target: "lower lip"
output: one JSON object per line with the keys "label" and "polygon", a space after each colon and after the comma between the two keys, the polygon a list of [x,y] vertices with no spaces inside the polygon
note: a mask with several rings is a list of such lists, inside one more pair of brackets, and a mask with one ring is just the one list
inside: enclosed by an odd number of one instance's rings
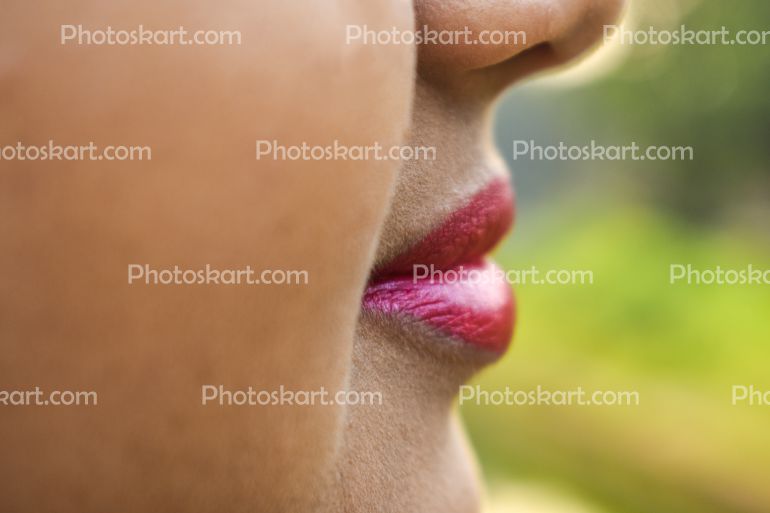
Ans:
{"label": "lower lip", "polygon": [[499,267],[490,262],[481,261],[473,264],[457,266],[420,279],[415,279],[411,276],[386,277],[373,282],[368,286],[363,299],[363,309],[373,311],[409,321],[418,320],[435,329],[441,334],[456,338],[479,349],[501,355],[509,345],[512,335],[514,320],[513,298],[510,287]]}

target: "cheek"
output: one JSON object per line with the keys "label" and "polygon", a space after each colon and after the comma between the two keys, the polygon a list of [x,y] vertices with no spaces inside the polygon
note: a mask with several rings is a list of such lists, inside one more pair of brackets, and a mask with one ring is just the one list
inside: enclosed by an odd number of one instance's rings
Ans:
{"label": "cheek", "polygon": [[270,41],[270,45],[259,45],[258,54],[251,66],[259,70],[259,93],[265,111],[274,111],[270,124],[290,133],[317,131],[330,140],[343,137],[370,143],[377,141],[384,143],[402,136],[408,122],[414,78],[415,48],[408,45],[367,45],[347,37],[351,30],[365,26],[375,31],[387,26],[404,32],[414,25],[414,13],[410,2],[389,0],[369,0],[358,5],[350,0],[333,2],[314,0],[302,4],[290,2],[275,7],[264,27],[270,33],[260,36],[255,33],[254,40]]}

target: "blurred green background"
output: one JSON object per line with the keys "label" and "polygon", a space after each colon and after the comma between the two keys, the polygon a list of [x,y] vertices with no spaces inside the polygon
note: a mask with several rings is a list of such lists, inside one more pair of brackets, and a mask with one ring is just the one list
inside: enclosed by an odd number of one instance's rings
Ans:
{"label": "blurred green background", "polygon": [[[751,385],[770,392],[770,285],[694,286],[669,284],[669,264],[690,263],[697,268],[770,268],[770,46],[618,46],[605,49],[565,74],[537,79],[513,89],[500,103],[495,122],[497,145],[513,170],[518,199],[517,228],[496,256],[506,269],[589,269],[594,271],[594,285],[516,285],[519,308],[514,348],[504,360],[476,378],[475,383],[489,390],[575,389],[639,391],[640,406],[482,406],[466,403],[460,407],[489,486],[489,512],[556,513],[765,513],[770,511],[770,406],[732,405],[732,385]],[[718,1],[650,0],[633,3],[627,17],[627,28],[675,29],[683,24],[690,29],[770,30],[770,3],[766,0]],[[696,159],[684,162],[547,162],[512,159],[512,140],[531,140],[544,144],[623,144],[693,146]]]}

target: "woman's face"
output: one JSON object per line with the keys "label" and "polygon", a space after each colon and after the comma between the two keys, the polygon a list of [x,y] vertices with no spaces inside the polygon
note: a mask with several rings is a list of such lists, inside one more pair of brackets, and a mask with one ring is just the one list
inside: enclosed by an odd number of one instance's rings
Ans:
{"label": "woman's face", "polygon": [[[345,512],[400,511],[477,512],[479,496],[474,464],[451,407],[459,386],[479,369],[504,353],[512,333],[512,303],[506,283],[472,284],[445,272],[492,267],[479,261],[505,233],[513,214],[507,169],[490,144],[490,109],[497,95],[514,82],[534,72],[566,62],[597,42],[604,24],[611,24],[620,10],[620,0],[414,0],[415,26],[441,31],[469,31],[475,37],[484,30],[526,33],[526,43],[491,45],[419,45],[409,130],[403,145],[436,148],[435,159],[404,162],[398,169],[395,191],[380,235],[371,278],[356,331],[351,384],[353,390],[381,390],[386,398],[382,407],[363,406],[350,408],[344,433],[339,485]],[[429,271],[444,271],[445,285],[413,284],[411,276]]]}
{"label": "woman's face", "polygon": [[[4,459],[19,465],[2,467],[0,493],[13,511],[103,511],[105,504],[124,504],[127,510],[234,511],[473,512],[479,507],[475,470],[451,407],[459,385],[506,350],[512,328],[512,300],[506,287],[464,283],[417,285],[411,279],[414,269],[487,269],[484,257],[510,226],[513,205],[507,172],[488,139],[490,105],[503,89],[531,73],[566,62],[590,47],[617,15],[622,0],[378,0],[237,1],[109,2],[79,0],[64,10],[55,2],[42,9],[12,0],[0,22],[0,111],[2,140],[61,138],[70,143],[143,144],[155,148],[152,162],[113,165],[24,163],[0,175],[0,204],[10,212],[0,218],[0,235],[8,247],[0,253],[0,269],[9,270],[2,282],[0,337],[5,357],[0,372],[6,388],[39,385],[52,389],[68,386],[100,390],[100,408],[93,410],[10,410],[0,427]],[[311,278],[306,287],[198,288],[126,287],[126,264],[306,269]],[[55,44],[61,24],[151,26],[241,30],[243,45],[230,48],[85,47]],[[198,392],[203,384],[224,384],[229,388],[339,390],[382,393],[382,405],[202,408]],[[403,146],[430,148],[433,153],[419,160],[254,160],[254,139],[287,145]],[[423,29],[464,33],[474,40],[484,31],[527,34],[505,44],[369,44],[347,39],[353,27],[386,32]]]}

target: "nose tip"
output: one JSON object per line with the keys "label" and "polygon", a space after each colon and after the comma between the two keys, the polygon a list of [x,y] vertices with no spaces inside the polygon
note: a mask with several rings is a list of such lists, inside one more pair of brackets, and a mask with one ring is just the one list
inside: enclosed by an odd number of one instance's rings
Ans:
{"label": "nose tip", "polygon": [[603,33],[603,26],[614,23],[622,9],[625,0],[414,0],[417,26],[428,36],[419,48],[418,59],[421,75],[436,80],[461,79],[465,82],[475,80],[485,85],[500,88],[534,72],[565,63],[579,56],[599,41]]}

